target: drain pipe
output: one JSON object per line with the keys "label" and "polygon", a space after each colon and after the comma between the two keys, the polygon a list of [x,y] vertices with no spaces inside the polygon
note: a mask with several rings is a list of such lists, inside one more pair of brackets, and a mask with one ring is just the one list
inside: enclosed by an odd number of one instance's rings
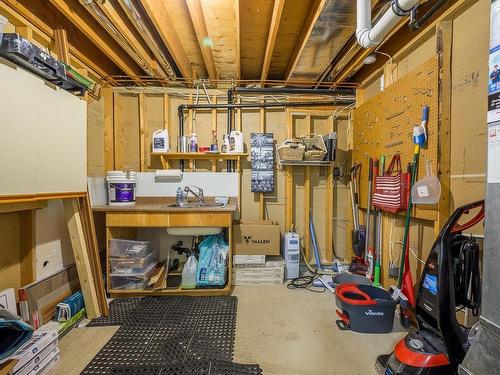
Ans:
{"label": "drain pipe", "polygon": [[364,48],[371,48],[380,44],[389,31],[395,27],[401,18],[408,16],[413,8],[418,4],[418,0],[392,0],[390,9],[387,10],[381,17],[376,24],[372,26],[371,4],[371,0],[357,0],[357,22],[356,37],[359,45]]}

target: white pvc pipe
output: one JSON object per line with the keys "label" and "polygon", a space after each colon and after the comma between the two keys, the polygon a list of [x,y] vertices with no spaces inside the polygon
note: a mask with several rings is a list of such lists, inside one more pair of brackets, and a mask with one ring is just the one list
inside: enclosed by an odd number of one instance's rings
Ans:
{"label": "white pvc pipe", "polygon": [[[371,0],[357,0],[357,24],[356,35],[358,43],[364,48],[376,47],[384,38],[387,34],[399,21],[401,17],[395,13],[392,7],[386,11],[376,24],[372,26],[371,21]],[[398,0],[398,4],[402,11],[406,12],[412,9],[418,2],[418,0]]]}

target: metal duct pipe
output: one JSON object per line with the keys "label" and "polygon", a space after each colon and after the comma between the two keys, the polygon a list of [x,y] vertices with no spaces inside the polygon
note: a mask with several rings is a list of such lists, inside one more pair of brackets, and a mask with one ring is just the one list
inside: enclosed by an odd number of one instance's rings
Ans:
{"label": "metal duct pipe", "polygon": [[[307,88],[279,87],[259,88],[239,87],[235,87],[231,89],[233,95],[234,93],[244,94],[284,94],[302,94],[321,95],[344,96],[355,96],[355,89],[315,89]],[[228,93],[229,96],[229,90]]]}
{"label": "metal duct pipe", "polygon": [[357,0],[357,22],[356,37],[359,45],[360,45],[364,48],[369,48],[374,47],[381,43],[390,30],[395,27],[402,17],[408,16],[414,6],[418,4],[418,0],[392,0],[391,7],[382,16],[376,24],[372,26],[371,4],[371,0]]}
{"label": "metal duct pipe", "polygon": [[450,0],[438,0],[423,16],[417,19],[416,20],[417,11],[416,7],[412,13],[412,15],[411,20],[409,24],[409,27],[411,31],[415,31],[421,28],[427,21],[429,19],[440,9]]}
{"label": "metal duct pipe", "polygon": [[[149,65],[138,55],[125,37],[116,29],[111,20],[105,15],[97,4],[98,2],[95,0],[80,0],[80,3],[89,11],[102,27],[110,33],[110,34],[116,41],[148,75],[152,75],[154,73]],[[102,4],[102,1],[98,3]]]}
{"label": "metal duct pipe", "polygon": [[129,0],[118,0],[118,1],[127,15],[129,19],[137,28],[141,35],[145,40],[147,44],[158,61],[169,77],[176,77],[177,75],[174,69],[166,57],[149,29],[142,18],[140,13],[134,5],[133,1]]}

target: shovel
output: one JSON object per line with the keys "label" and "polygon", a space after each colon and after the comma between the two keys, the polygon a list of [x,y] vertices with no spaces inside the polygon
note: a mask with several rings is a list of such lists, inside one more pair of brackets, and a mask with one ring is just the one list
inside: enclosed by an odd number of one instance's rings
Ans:
{"label": "shovel", "polygon": [[415,182],[415,183],[411,191],[412,199],[413,204],[423,204],[432,205],[438,203],[441,193],[441,185],[439,180],[436,176],[432,174],[430,162],[429,160],[426,160],[426,176],[419,181]]}

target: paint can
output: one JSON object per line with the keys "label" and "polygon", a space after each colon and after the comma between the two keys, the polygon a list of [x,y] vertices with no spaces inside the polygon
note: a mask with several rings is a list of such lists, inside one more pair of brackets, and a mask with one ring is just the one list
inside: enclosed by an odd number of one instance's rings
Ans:
{"label": "paint can", "polygon": [[137,179],[136,178],[136,172],[132,171],[107,171],[108,195],[108,205],[125,206],[135,205]]}

